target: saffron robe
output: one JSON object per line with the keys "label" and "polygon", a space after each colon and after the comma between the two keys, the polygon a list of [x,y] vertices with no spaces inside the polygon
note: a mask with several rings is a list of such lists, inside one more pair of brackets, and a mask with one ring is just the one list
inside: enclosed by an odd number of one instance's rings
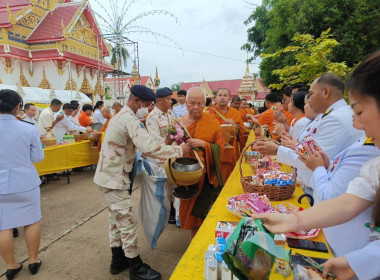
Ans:
{"label": "saffron robe", "polygon": [[215,114],[220,124],[226,124],[225,120],[216,112],[216,110],[226,119],[232,119],[238,126],[239,131],[238,132],[238,137],[235,138],[232,143],[232,148],[225,148],[221,158],[221,163],[223,182],[225,183],[232,172],[240,156],[241,152],[245,145],[245,140],[244,136],[245,132],[245,128],[241,117],[241,113],[237,110],[233,108],[229,107],[225,113],[222,113],[221,109],[217,106],[213,106],[215,107],[209,109],[209,114]]}
{"label": "saffron robe", "polygon": [[[223,136],[221,131],[219,122],[215,116],[208,113],[203,112],[200,119],[189,126],[187,126],[187,130],[192,138],[204,140],[206,143],[206,148],[197,150],[199,156],[205,167],[204,171],[204,175],[198,183],[198,195],[201,191],[207,170],[208,171],[207,176],[210,184],[217,187],[219,185],[211,150],[211,144],[217,144],[220,148],[222,155],[223,153],[224,145]],[[200,227],[204,219],[199,217],[196,217],[191,214],[198,196],[196,198],[188,200],[180,200],[180,204],[179,215],[181,228],[188,230],[198,227]],[[192,157],[195,158],[195,156],[192,152]]]}

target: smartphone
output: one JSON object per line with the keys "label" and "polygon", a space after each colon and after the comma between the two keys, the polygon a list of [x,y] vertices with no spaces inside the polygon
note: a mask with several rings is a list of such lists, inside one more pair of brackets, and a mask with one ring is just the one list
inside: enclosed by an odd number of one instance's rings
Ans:
{"label": "smartphone", "polygon": [[[298,264],[308,267],[312,267],[312,265],[305,260],[305,259],[300,256],[296,255],[291,255],[290,259],[290,263],[293,267]],[[319,264],[322,264],[326,262],[327,260],[328,259],[318,258],[310,257],[311,259],[315,261]]]}
{"label": "smartphone", "polygon": [[325,243],[307,240],[302,240],[290,238],[287,238],[287,243],[290,248],[302,249],[306,250],[322,252],[327,253],[328,251],[328,249]]}

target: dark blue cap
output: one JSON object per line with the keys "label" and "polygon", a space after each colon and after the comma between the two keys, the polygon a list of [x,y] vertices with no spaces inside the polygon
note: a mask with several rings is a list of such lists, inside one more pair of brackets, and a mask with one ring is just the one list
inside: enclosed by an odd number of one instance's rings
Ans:
{"label": "dark blue cap", "polygon": [[135,85],[131,87],[131,93],[137,97],[138,97],[141,99],[149,101],[153,101],[156,99],[156,95],[154,94],[153,90],[145,86],[141,85]]}
{"label": "dark blue cap", "polygon": [[156,91],[156,96],[159,97],[165,97],[173,94],[172,90],[167,87],[163,87],[165,88],[161,88]]}

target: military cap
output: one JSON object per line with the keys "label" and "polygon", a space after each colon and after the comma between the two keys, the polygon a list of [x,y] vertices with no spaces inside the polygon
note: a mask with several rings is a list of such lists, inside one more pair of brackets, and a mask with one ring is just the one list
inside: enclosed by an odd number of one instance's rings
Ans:
{"label": "military cap", "polygon": [[153,90],[145,86],[141,85],[135,85],[131,87],[131,93],[137,97],[138,97],[141,99],[149,101],[153,101],[156,99],[156,95],[154,94]]}
{"label": "military cap", "polygon": [[165,88],[161,88],[156,91],[156,96],[159,97],[165,97],[173,94],[172,90],[167,87],[163,87]]}

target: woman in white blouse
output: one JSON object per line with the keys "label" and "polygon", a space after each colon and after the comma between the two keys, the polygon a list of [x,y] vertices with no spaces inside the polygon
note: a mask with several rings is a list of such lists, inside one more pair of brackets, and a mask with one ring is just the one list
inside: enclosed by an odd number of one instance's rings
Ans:
{"label": "woman in white blouse", "polygon": [[107,120],[107,119],[104,118],[101,112],[101,110],[104,106],[104,102],[102,101],[97,101],[94,107],[94,123],[101,123],[103,126]]}
{"label": "woman in white blouse", "polygon": [[[370,216],[368,221],[371,225],[372,237],[372,242],[363,248],[340,257],[331,259],[324,264],[324,277],[330,271],[340,279],[350,279],[356,277],[360,279],[378,279],[380,275],[380,266],[378,265],[380,257],[380,194],[379,182],[380,168],[380,157],[376,157],[363,165],[358,176],[350,182],[346,193],[336,198],[324,201],[298,214],[262,214],[254,215],[254,218],[260,218],[264,220],[264,224],[269,231],[276,233],[291,232],[316,228],[325,228],[346,222],[353,218],[373,205],[372,220]],[[348,87],[350,103],[356,120],[365,132],[367,137],[373,137],[373,142],[380,148],[380,50],[370,56],[355,68],[348,81]],[[361,230],[357,228],[353,230]]]}

